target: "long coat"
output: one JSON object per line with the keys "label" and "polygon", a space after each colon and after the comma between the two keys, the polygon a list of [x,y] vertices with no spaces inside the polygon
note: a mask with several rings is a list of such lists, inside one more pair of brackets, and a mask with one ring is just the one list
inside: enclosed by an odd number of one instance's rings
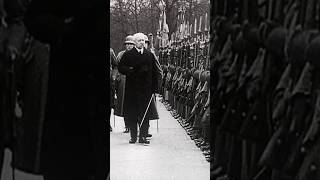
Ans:
{"label": "long coat", "polygon": [[115,93],[115,73],[114,73],[116,69],[117,63],[117,59],[114,52],[112,48],[110,48],[110,84],[111,82],[110,87],[111,87],[110,90],[110,106],[111,108],[115,108],[115,97],[114,99]]}
{"label": "long coat", "polygon": [[[126,79],[125,75],[118,73],[116,80],[116,93],[117,97],[115,105],[114,112],[115,115],[123,117],[123,106],[124,102],[125,84]],[[123,54],[124,54],[125,50],[120,52],[119,52],[117,56],[117,62],[120,62],[121,59]]]}
{"label": "long coat", "polygon": [[[43,117],[46,89],[46,81],[48,58],[48,51],[47,47],[37,41],[35,41],[28,35],[27,30],[22,21],[25,12],[28,4],[28,0],[0,0],[0,14],[6,16],[5,21],[8,26],[0,26],[0,33],[1,34],[0,41],[0,98],[0,146],[5,147],[9,147],[12,151],[13,160],[11,164],[14,168],[26,171],[31,171],[37,174],[37,156],[39,155],[37,146],[39,141],[38,134],[41,125],[43,121]],[[9,60],[10,49],[16,49],[18,53],[12,64]],[[11,64],[13,67],[13,72],[11,75]],[[18,90],[19,96],[16,95]],[[19,109],[17,105],[19,101]],[[20,102],[24,104],[21,106]]]}
{"label": "long coat", "polygon": [[[134,119],[132,117],[140,117],[142,118],[150,100],[152,94],[156,92],[158,84],[157,78],[158,78],[154,56],[150,51],[144,49],[143,54],[139,53],[136,48],[134,48],[124,53],[122,58],[118,65],[119,72],[126,75],[126,82],[124,100],[124,105],[123,109],[124,117],[131,117],[130,119]],[[154,104],[149,108],[145,118],[147,120],[154,119],[158,119],[158,115]]]}
{"label": "long coat", "polygon": [[105,1],[99,0],[33,0],[28,8],[25,19],[26,26],[31,34],[36,38],[50,44],[50,56],[48,90],[48,95],[45,118],[42,135],[41,148],[41,172],[57,174],[81,173],[84,177],[90,174],[99,174],[105,178],[108,172],[108,158],[107,154],[108,148],[107,118],[109,117],[108,98],[109,77],[108,72],[108,58],[105,53],[107,45],[106,36],[107,28],[105,19],[107,16],[105,9]]}

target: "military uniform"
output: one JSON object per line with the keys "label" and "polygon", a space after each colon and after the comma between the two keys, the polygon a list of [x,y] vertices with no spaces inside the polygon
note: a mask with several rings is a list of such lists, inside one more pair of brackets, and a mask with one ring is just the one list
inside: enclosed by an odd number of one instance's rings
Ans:
{"label": "military uniform", "polygon": [[[309,30],[315,28],[310,24],[316,20],[311,16],[313,3],[305,2],[299,7],[301,11],[295,11],[296,3],[280,2],[269,2],[265,4],[261,4],[258,10],[253,7],[257,7],[257,1],[233,3],[229,1],[215,1],[216,15],[213,27],[216,34],[213,50],[214,57],[213,61],[215,80],[212,85],[214,91],[213,98],[214,106],[212,110],[214,115],[213,123],[217,126],[214,138],[215,161],[211,170],[211,179],[253,179],[266,180],[305,179],[318,178],[318,158],[315,154],[318,145],[316,129],[316,120],[318,106],[317,101],[318,87],[317,72],[314,67],[318,64],[316,60],[318,30]],[[289,13],[281,16],[282,8],[287,9]],[[303,27],[295,28],[300,23]],[[275,13],[271,7],[276,7]],[[313,52],[312,56],[307,52]],[[257,16],[257,12],[262,13]],[[239,134],[241,139],[237,139]],[[260,8],[264,10],[260,12]]]}
{"label": "military uniform", "polygon": [[[168,46],[162,47],[160,48],[159,61],[163,67],[168,69],[164,75],[162,86],[163,92],[163,102],[167,109],[186,131],[189,136],[202,151],[207,161],[212,161],[212,152],[210,148],[211,139],[210,114],[210,76],[209,49],[209,43],[207,35],[208,31],[199,31],[196,40],[192,42],[192,37],[187,33],[181,40],[171,39],[172,43]],[[198,37],[206,37],[207,38],[200,38]]]}
{"label": "military uniform", "polygon": [[[17,97],[17,89],[20,84],[21,76],[21,67],[25,62],[25,55],[24,57],[27,33],[22,20],[28,1],[18,0],[12,1],[2,0],[0,4],[1,23],[0,28],[0,85],[0,102],[1,100],[0,109],[0,127],[1,135],[0,146],[1,160],[3,153],[3,148],[8,147],[14,152],[13,155],[22,155],[22,153],[16,153],[17,147],[17,142],[22,142],[22,138],[17,136],[18,131],[16,127],[18,123],[15,111],[17,107],[16,101]],[[13,162],[13,166],[15,166],[16,162]],[[20,119],[21,117],[21,113],[19,113]],[[31,114],[26,114],[27,116]]]}

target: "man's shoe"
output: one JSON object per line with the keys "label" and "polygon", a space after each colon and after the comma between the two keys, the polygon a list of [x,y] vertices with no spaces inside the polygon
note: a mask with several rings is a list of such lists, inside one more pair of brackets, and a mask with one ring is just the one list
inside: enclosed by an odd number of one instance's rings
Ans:
{"label": "man's shoe", "polygon": [[136,139],[131,139],[130,138],[129,143],[132,144],[136,143]]}
{"label": "man's shoe", "polygon": [[147,134],[146,137],[152,137],[152,134]]}
{"label": "man's shoe", "polygon": [[138,140],[139,143],[150,144],[150,140],[149,142],[146,138],[139,138],[139,142]]}

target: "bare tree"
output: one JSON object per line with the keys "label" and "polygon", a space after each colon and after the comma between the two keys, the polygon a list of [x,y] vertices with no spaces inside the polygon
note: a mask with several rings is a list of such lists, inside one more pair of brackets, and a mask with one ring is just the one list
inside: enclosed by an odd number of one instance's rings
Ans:
{"label": "bare tree", "polygon": [[[132,34],[137,32],[150,33],[156,35],[159,25],[160,11],[159,4],[160,0],[111,0],[110,7],[110,33],[111,47],[117,52],[123,49],[123,42],[125,38],[128,34]],[[172,33],[176,31],[178,27],[180,22],[178,21],[179,9],[183,4],[187,4],[186,10],[186,14],[185,19],[192,23],[195,17],[199,18],[200,15],[204,16],[205,12],[209,12],[209,0],[204,0],[199,3],[198,0],[164,0],[166,7],[165,11],[166,13],[167,22],[169,29],[169,38]]]}

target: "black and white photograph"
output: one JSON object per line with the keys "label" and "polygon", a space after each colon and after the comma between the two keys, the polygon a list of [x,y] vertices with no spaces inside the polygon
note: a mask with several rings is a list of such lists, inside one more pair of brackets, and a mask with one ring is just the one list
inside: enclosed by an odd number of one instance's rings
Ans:
{"label": "black and white photograph", "polygon": [[212,157],[210,147],[210,74],[209,50],[210,36],[210,0],[111,0],[110,5],[110,43],[111,85],[112,89],[111,96],[112,112],[110,118],[110,179],[116,180],[210,180],[210,164]]}
{"label": "black and white photograph", "polygon": [[213,158],[210,169],[210,177],[214,180],[315,180],[320,179],[320,164],[319,93],[319,78],[320,38],[319,34],[320,23],[319,14],[320,1],[308,0],[213,0],[212,4],[212,12],[211,27],[212,40],[210,53],[212,70],[211,75],[212,105],[211,122]]}
{"label": "black and white photograph", "polygon": [[320,57],[320,0],[101,0],[0,0],[0,180],[210,180],[320,180],[320,64],[316,62]]}
{"label": "black and white photograph", "polygon": [[0,0],[0,138],[0,150],[1,180],[104,180],[108,178],[109,172],[109,118],[111,111],[109,103],[109,65],[107,57],[108,38],[107,3],[103,0]]}

